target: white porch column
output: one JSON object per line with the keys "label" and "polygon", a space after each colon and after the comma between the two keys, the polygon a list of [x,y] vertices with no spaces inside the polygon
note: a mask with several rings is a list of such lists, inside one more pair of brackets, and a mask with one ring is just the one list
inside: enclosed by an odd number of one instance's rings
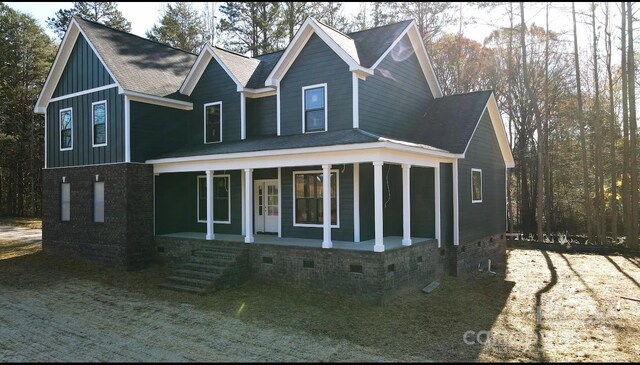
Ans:
{"label": "white porch column", "polygon": [[434,186],[435,216],[434,214],[435,220],[435,238],[437,239],[439,249],[441,246],[441,217],[440,198],[441,200],[440,193],[440,170],[439,166],[434,168]]}
{"label": "white porch column", "polygon": [[458,160],[454,160],[452,167],[453,171],[452,170],[453,190],[453,244],[457,246],[459,243],[459,206],[458,183]]}
{"label": "white porch column", "polygon": [[402,246],[409,246],[412,244],[411,237],[411,214],[410,191],[410,171],[411,165],[407,164],[402,164],[402,172],[403,194],[403,235]]}
{"label": "white porch column", "polygon": [[331,164],[326,164],[322,165],[323,171],[323,239],[322,248],[332,248],[331,233],[331,180],[330,176],[331,172]]}
{"label": "white porch column", "polygon": [[375,221],[374,219],[375,227],[375,239],[374,252],[384,252],[383,233],[383,213],[382,192],[383,188],[382,183],[382,171],[383,161],[373,161],[374,171],[374,211]]}
{"label": "white porch column", "polygon": [[246,168],[248,169],[244,169],[245,197],[245,243],[254,243],[253,228],[253,180],[252,175],[253,169]]}
{"label": "white porch column", "polygon": [[359,163],[353,163],[353,182],[354,208],[353,206],[354,212],[354,217],[353,221],[354,229],[354,242],[360,242],[360,218],[359,187],[360,184],[359,179]]}
{"label": "white porch column", "polygon": [[246,202],[247,196],[246,198],[245,183],[245,174],[241,171],[240,170],[241,184],[241,235],[245,235],[246,233],[246,214],[245,210],[246,206]]}
{"label": "white porch column", "polygon": [[214,221],[213,192],[213,170],[206,170],[206,187],[207,223],[207,227],[206,240],[211,240],[215,239],[214,230],[214,226],[213,219]]}

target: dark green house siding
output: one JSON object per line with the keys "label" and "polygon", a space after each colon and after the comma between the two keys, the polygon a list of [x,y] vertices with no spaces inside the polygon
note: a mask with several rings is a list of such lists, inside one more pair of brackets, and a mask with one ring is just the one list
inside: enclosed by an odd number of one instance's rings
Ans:
{"label": "dark green house siding", "polygon": [[[413,166],[410,173],[411,195],[411,237],[435,238],[435,226],[434,175],[433,169]],[[383,236],[403,236],[403,200],[402,169],[400,165],[390,164],[383,164]],[[373,164],[363,162],[360,166],[360,209],[361,237],[362,241],[373,239],[375,233]]]}
{"label": "dark green house siding", "polygon": [[114,83],[114,81],[82,35],[80,34],[76,42],[60,79],[55,89],[52,97],[57,97]]}
{"label": "dark green house siding", "polygon": [[415,53],[406,51],[412,47],[406,34],[403,38],[375,69],[375,74],[359,81],[359,125],[361,129],[389,137],[412,140],[421,127],[420,121],[424,118],[429,103],[433,98]]}
{"label": "dark green house siding", "polygon": [[273,136],[277,135],[277,98],[274,94],[274,96],[259,98],[246,98],[246,110],[247,114],[246,118],[247,128],[247,138],[259,136]]}
{"label": "dark green house siding", "polygon": [[203,127],[202,119],[198,119],[193,111],[186,111],[173,108],[131,101],[130,108],[131,162],[144,162],[150,159],[186,146],[190,144],[203,143],[201,139],[197,140],[196,136]]}
{"label": "dark green house siding", "polygon": [[317,35],[313,34],[280,82],[281,131],[281,135],[302,134],[302,87],[318,84],[327,83],[327,99],[326,103],[328,130],[350,129],[353,125],[352,112],[352,75],[347,64],[325,43]]}
{"label": "dark green house siding", "polygon": [[[206,176],[204,172],[195,172],[191,173],[168,173],[155,176],[155,234],[163,234],[181,232],[206,232],[206,223],[197,223],[197,176]],[[240,171],[235,170],[226,172],[219,172],[219,174],[230,174],[231,224],[214,223],[214,233],[235,234],[241,234],[242,221],[241,191],[241,184]]]}
{"label": "dark green house siding", "polygon": [[222,101],[222,142],[241,140],[241,119],[240,94],[237,90],[237,86],[231,78],[216,61],[212,58],[191,95],[191,100],[193,103],[193,111],[190,112],[199,123],[196,123],[189,132],[191,136],[189,143],[204,144],[204,104]]}
{"label": "dark green house siding", "polygon": [[[310,166],[306,167],[281,168],[282,200],[281,223],[282,237],[308,238],[319,239],[323,239],[323,227],[298,227],[293,225],[293,214],[294,209],[293,204],[293,171],[322,171],[322,166]],[[332,240],[353,241],[353,174],[352,165],[333,165],[331,170],[336,169],[339,171],[339,228],[332,228]]]}
{"label": "dark green house siding", "polygon": [[[483,115],[466,151],[466,158],[459,160],[458,167],[459,195],[459,221],[460,243],[464,243],[498,233],[505,232],[506,209],[505,176],[505,165],[493,127],[487,109]],[[471,192],[471,168],[477,168],[482,170],[482,203],[472,203]]]}
{"label": "dark green house siding", "polygon": [[[48,105],[46,113],[47,117],[47,167],[55,167],[85,165],[120,162],[124,162],[124,117],[123,96],[118,94],[118,89],[114,87],[109,89],[52,102]],[[92,147],[92,102],[107,100],[107,146],[97,147]],[[72,107],[73,125],[73,150],[60,151],[60,127],[59,110]]]}

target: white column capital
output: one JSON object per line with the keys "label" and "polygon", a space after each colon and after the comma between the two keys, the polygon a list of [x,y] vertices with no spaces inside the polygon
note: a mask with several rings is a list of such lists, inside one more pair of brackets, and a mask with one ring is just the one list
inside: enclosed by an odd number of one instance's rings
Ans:
{"label": "white column capital", "polygon": [[373,161],[373,165],[376,166],[381,166],[385,163],[382,161]]}
{"label": "white column capital", "polygon": [[410,169],[411,167],[411,165],[409,164],[402,164],[401,167],[402,165],[402,169]]}
{"label": "white column capital", "polygon": [[331,169],[332,165],[330,164],[323,164],[322,166],[323,170],[326,169]]}
{"label": "white column capital", "polygon": [[254,170],[251,168],[246,168],[244,169],[245,173],[250,173]]}

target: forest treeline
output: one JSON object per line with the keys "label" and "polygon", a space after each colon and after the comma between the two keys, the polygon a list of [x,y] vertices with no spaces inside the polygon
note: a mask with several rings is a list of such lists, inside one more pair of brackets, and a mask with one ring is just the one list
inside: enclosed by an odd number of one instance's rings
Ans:
{"label": "forest treeline", "polygon": [[[635,52],[637,4],[600,2],[582,3],[528,3],[496,2],[455,3],[439,2],[362,2],[356,15],[349,15],[341,2],[224,2],[215,10],[214,3],[164,3],[155,23],[145,34],[149,39],[197,53],[206,42],[253,56],[284,49],[306,17],[311,16],[345,33],[388,24],[407,19],[415,19],[445,95],[490,89],[495,91],[516,163],[508,175],[508,230],[540,237],[561,232],[587,236],[590,242],[611,243],[625,241],[626,245],[638,247],[639,195],[636,99],[637,73]],[[72,8],[59,10],[42,25],[29,15],[13,10],[8,4],[0,3],[0,93],[0,215],[39,216],[41,212],[44,119],[33,108],[70,19],[74,14],[126,31],[131,31],[131,25],[114,2],[74,2]],[[494,30],[480,43],[466,36],[478,24],[489,22],[466,14],[498,14],[490,21]],[[559,19],[570,20],[571,29],[556,29]],[[52,39],[45,31],[45,25],[57,35]]]}

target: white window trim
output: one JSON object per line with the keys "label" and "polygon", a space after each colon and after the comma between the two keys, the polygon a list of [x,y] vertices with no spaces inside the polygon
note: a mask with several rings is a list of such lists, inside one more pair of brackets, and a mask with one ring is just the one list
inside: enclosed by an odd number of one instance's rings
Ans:
{"label": "white window trim", "polygon": [[[208,144],[221,143],[223,140],[223,123],[222,112],[223,114],[222,107],[222,101],[216,101],[218,102],[213,102],[205,104],[204,103],[203,116],[203,138],[204,144]],[[206,137],[207,133],[206,129],[207,115],[207,107],[213,106],[216,105],[220,105],[220,141],[208,142],[207,141]]]}
{"label": "white window trim", "polygon": [[[91,106],[91,118],[92,140],[92,147],[100,147],[107,146],[108,138],[108,109],[107,100],[100,100],[102,101],[93,102]],[[94,144],[95,142],[94,129],[95,131],[94,105],[105,104],[105,124],[104,122],[105,128],[105,142],[100,144]]]}
{"label": "white window trim", "polygon": [[[229,220],[225,221],[218,221],[214,220],[213,223],[222,224],[231,224],[231,183],[230,174],[220,174],[216,175],[214,174],[211,179],[218,177],[227,177],[229,182],[228,187],[228,214]],[[200,184],[201,180],[204,180],[204,184],[206,184],[206,175],[198,175],[197,178],[197,204],[196,217],[197,223],[207,223],[207,220],[199,220],[199,214],[200,198],[199,194],[200,190]]]}
{"label": "white window trim", "polygon": [[[73,149],[73,132],[74,126],[73,107],[68,107],[70,108],[60,109],[59,112],[58,126],[59,130],[59,143],[60,151],[68,151]],[[70,111],[71,113],[71,140],[70,147],[66,148],[62,148],[62,119],[61,114],[66,111]]]}
{"label": "white window trim", "polygon": [[327,113],[328,108],[327,89],[327,83],[321,83],[323,84],[318,84],[306,86],[302,87],[302,133],[314,133],[323,132],[322,130],[315,131],[311,131],[307,132],[306,129],[306,107],[305,105],[306,101],[305,94],[306,90],[311,89],[322,87],[324,88],[324,105],[325,121],[325,125],[324,132],[329,131],[328,130],[328,111]]}
{"label": "white window trim", "polygon": [[[483,201],[483,193],[482,184],[483,186],[482,179],[482,169],[472,168],[471,171],[471,193],[472,203],[482,203]],[[478,200],[474,200],[473,192],[473,173],[475,172],[479,172],[480,174],[480,199]]]}
{"label": "white window trim", "polygon": [[[324,224],[314,224],[296,223],[296,175],[307,174],[322,174],[324,170],[310,170],[306,171],[293,171],[293,179],[292,183],[293,187],[293,205],[293,216],[292,218],[294,227],[317,227],[322,228]],[[339,169],[331,169],[329,173],[335,173],[336,177],[336,197],[337,211],[336,224],[331,226],[331,228],[340,228],[340,217],[339,182]]]}

